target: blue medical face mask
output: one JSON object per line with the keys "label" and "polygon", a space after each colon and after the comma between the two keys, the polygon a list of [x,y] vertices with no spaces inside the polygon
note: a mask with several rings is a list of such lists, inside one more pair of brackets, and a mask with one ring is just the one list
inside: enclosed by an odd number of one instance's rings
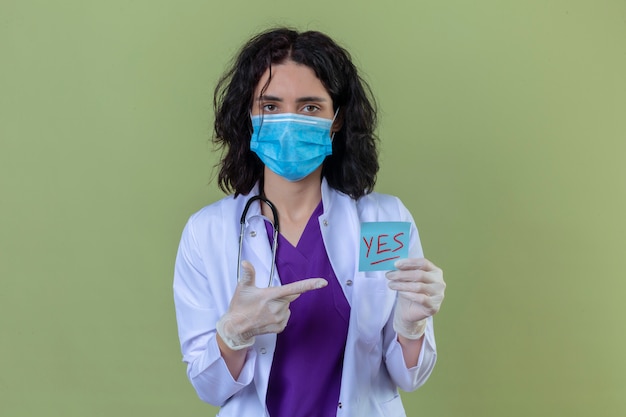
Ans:
{"label": "blue medical face mask", "polygon": [[251,117],[253,132],[250,145],[252,151],[256,153],[264,164],[275,173],[292,182],[301,180],[310,174],[321,165],[326,157],[332,154],[332,144],[330,131],[334,120],[310,116],[288,113],[257,115]]}

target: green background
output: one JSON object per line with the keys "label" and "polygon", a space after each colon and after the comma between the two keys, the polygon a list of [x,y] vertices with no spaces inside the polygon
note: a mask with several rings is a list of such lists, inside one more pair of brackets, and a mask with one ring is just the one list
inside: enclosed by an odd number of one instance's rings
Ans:
{"label": "green background", "polygon": [[444,268],[449,290],[436,322],[440,360],[429,382],[415,393],[403,394],[409,416],[626,416],[626,287],[623,263],[626,253],[626,2],[605,0],[449,1],[169,1],[161,0],[59,1],[0,0],[0,416],[213,416],[216,410],[198,400],[186,378],[178,346],[171,290],[173,262],[183,224],[191,213],[222,196],[213,181],[215,156],[210,145],[212,89],[236,49],[255,32],[280,23],[325,31],[350,50],[381,105],[381,168],[377,190],[400,196],[416,217],[427,256]]}

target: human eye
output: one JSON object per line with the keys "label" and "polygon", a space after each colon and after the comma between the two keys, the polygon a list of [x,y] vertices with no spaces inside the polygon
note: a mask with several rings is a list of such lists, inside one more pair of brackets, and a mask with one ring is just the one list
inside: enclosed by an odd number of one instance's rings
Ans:
{"label": "human eye", "polygon": [[275,112],[278,108],[275,104],[267,103],[269,104],[264,104],[262,108],[264,113],[266,113]]}
{"label": "human eye", "polygon": [[306,104],[308,105],[303,106],[302,111],[305,113],[314,113],[319,111],[320,109],[320,107],[316,105],[310,104]]}

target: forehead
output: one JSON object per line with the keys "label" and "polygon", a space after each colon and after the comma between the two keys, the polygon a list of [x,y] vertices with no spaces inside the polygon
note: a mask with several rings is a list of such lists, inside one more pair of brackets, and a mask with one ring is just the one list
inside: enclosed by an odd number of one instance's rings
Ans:
{"label": "forehead", "polygon": [[292,96],[296,97],[303,95],[318,95],[330,96],[319,78],[317,78],[313,69],[307,66],[288,60],[283,63],[271,65],[271,80],[270,77],[270,68],[267,69],[261,77],[255,89],[255,97],[262,95],[278,95],[282,97],[288,98]]}

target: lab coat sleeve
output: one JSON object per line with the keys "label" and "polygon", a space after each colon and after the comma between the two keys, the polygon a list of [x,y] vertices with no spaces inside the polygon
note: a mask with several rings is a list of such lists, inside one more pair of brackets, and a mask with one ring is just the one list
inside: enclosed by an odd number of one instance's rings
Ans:
{"label": "lab coat sleeve", "polygon": [[[385,360],[390,375],[398,387],[405,391],[414,391],[426,382],[434,367],[437,356],[435,339],[434,335],[433,318],[429,318],[425,332],[425,336],[417,365],[411,368],[407,368],[404,359],[401,346],[397,340],[398,336],[393,327],[393,312],[390,319],[386,324],[384,331],[384,342],[386,347]],[[418,231],[413,218],[408,210],[399,199],[397,199],[398,207],[402,221],[406,221],[411,223],[411,229],[409,255],[410,258],[420,258],[424,256]]]}
{"label": "lab coat sleeve", "polygon": [[425,383],[431,374],[435,364],[437,356],[433,327],[433,321],[432,317],[428,319],[424,340],[417,365],[411,368],[407,368],[404,359],[401,346],[397,339],[397,333],[393,330],[392,320],[387,324],[384,331],[385,335],[385,343],[388,347],[385,356],[385,360],[388,371],[391,377],[397,386],[404,391],[414,391]]}
{"label": "lab coat sleeve", "polygon": [[256,353],[253,349],[248,351],[245,364],[238,380],[234,380],[229,371],[217,345],[215,325],[230,300],[215,300],[211,291],[207,275],[209,270],[206,266],[211,264],[211,260],[203,259],[194,228],[194,217],[192,216],[184,229],[176,258],[173,289],[178,330],[183,360],[187,365],[187,375],[201,400],[216,406],[221,406],[232,396],[251,382],[253,377]]}

